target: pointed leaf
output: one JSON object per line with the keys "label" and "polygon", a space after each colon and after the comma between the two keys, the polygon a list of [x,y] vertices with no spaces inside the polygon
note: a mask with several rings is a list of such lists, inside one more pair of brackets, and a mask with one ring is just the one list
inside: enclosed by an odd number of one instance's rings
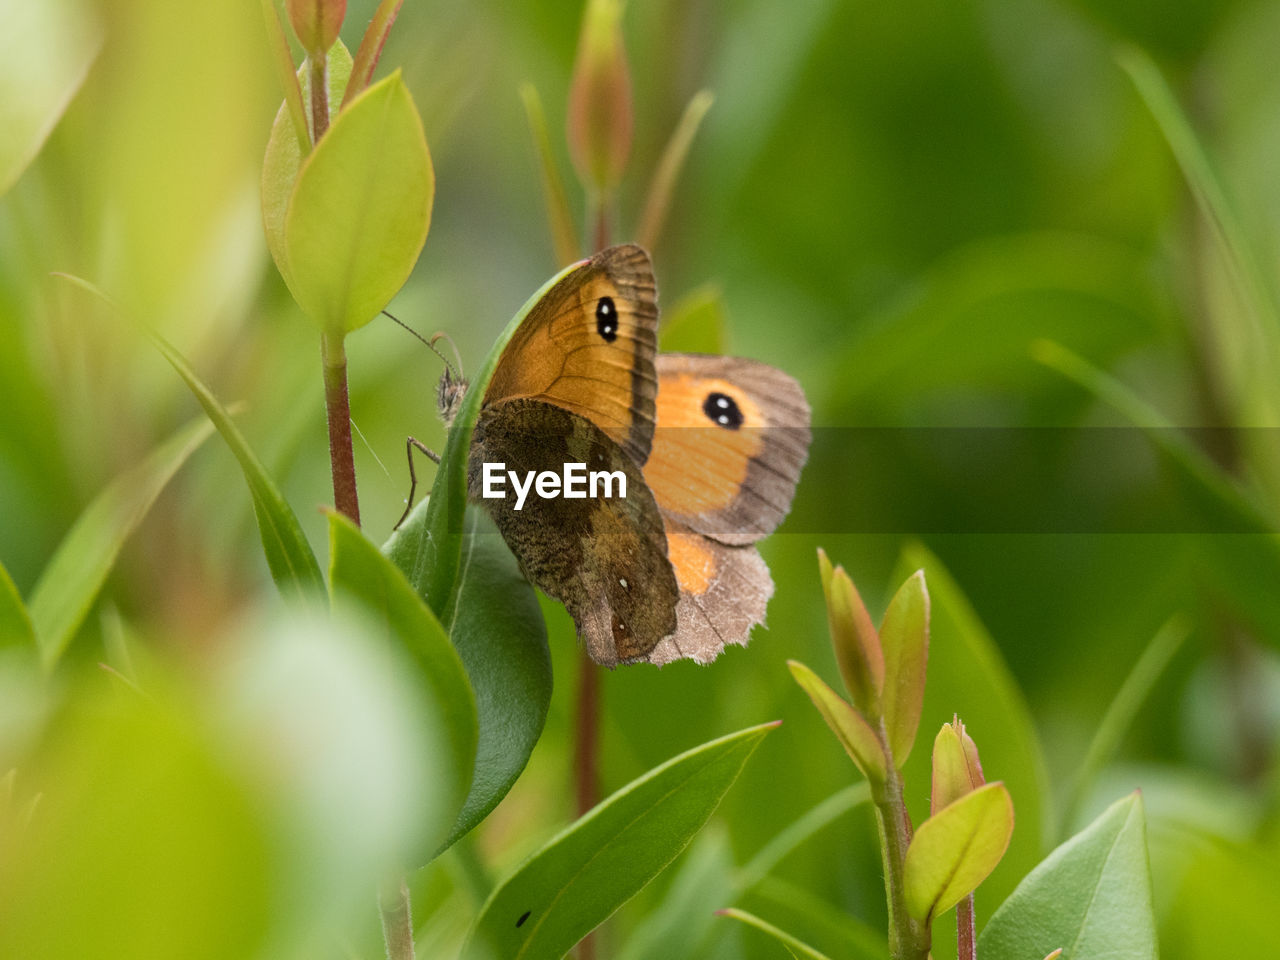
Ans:
{"label": "pointed leaf", "polygon": [[388,35],[404,0],[381,0],[364,34],[351,67],[351,81],[344,94],[342,102],[343,107],[366,88],[370,82]]}
{"label": "pointed leaf", "polygon": [[963,739],[952,723],[943,725],[935,740],[932,757],[932,782],[930,806],[931,812],[936,813],[982,784],[981,768],[977,761],[976,749],[972,749],[972,742],[965,734]]}
{"label": "pointed leaf", "polygon": [[101,47],[103,35],[98,13],[90,4],[65,0],[43,0],[39,2],[6,4],[3,13],[4,24],[0,34],[0,131],[0,197],[7,193],[38,153],[82,84]]}
{"label": "pointed leaf", "polygon": [[37,647],[35,633],[26,607],[6,568],[0,562],[0,650],[7,648],[25,648],[34,651]]}
{"label": "pointed leaf", "polygon": [[409,529],[407,523],[394,539],[393,559],[444,624],[450,622],[457,591],[466,501],[466,472],[472,434],[485,391],[503,350],[533,306],[559,281],[583,265],[583,261],[561,270],[528,299],[496,340],[480,373],[472,381],[447,437],[445,450],[420,522]]}
{"label": "pointed leaf", "polygon": [[548,843],[495,891],[482,910],[462,956],[490,960],[559,958],[667,866],[709,818],[764,735],[777,724],[749,728],[702,745],[667,762],[615,793]]}
{"label": "pointed leaf", "polygon": [[697,958],[712,945],[717,926],[715,916],[717,909],[734,897],[734,860],[727,833],[713,822],[691,843],[659,906],[647,914],[612,960],[668,960],[672,957]]}
{"label": "pointed leaf", "polygon": [[1002,783],[994,782],[969,793],[932,816],[921,825],[911,842],[905,859],[904,880],[908,911],[919,922],[928,922],[944,913],[975,889],[998,864],[1008,846],[1014,827],[1014,811],[1010,796]]}
{"label": "pointed leaf", "polygon": [[[261,198],[264,232],[269,250],[281,275],[295,296],[285,240],[286,215],[305,158],[310,152],[309,120],[304,111],[301,119],[303,136],[300,140],[291,104],[287,101],[278,110],[272,126],[264,156],[261,185]],[[328,56],[327,89],[331,118],[335,106],[349,84],[352,68],[351,56],[340,39],[331,49]],[[302,103],[310,101],[310,73],[304,65],[291,75],[300,92],[299,111]],[[279,28],[273,10],[269,14]],[[280,42],[285,42],[281,30]],[[286,43],[285,56],[289,55]]]}
{"label": "pointed leaf", "polygon": [[707,112],[714,102],[714,95],[708,90],[699,90],[690,100],[662,154],[650,183],[636,236],[640,245],[651,250],[656,246],[675,194],[677,184],[692,142]]}
{"label": "pointed leaf", "polygon": [[993,915],[979,938],[979,955],[989,960],[1011,960],[1043,956],[1062,947],[1064,960],[1082,960],[1103,955],[1112,960],[1155,960],[1157,948],[1144,812],[1140,794],[1135,792],[1113,804],[1083,831],[1056,849],[1022,881],[1016,890]]}
{"label": "pointed leaf", "polygon": [[793,936],[753,914],[734,908],[730,908],[720,911],[720,915],[736,919],[769,935],[782,944],[792,956],[800,960],[829,960],[826,956]]}
{"label": "pointed leaf", "polygon": [[293,293],[304,310],[331,336],[339,337],[371,321],[406,281],[427,237],[434,193],[434,175],[421,120],[398,71],[362,93],[337,115],[327,132],[303,163],[285,216],[285,243]]}
{"label": "pointed leaf", "polygon": [[430,858],[447,835],[470,787],[475,759],[477,728],[475,700],[463,665],[444,630],[395,565],[378,550],[347,517],[330,512],[330,580],[336,607],[354,601],[384,631],[388,643],[407,651],[418,670],[414,680],[436,709],[431,735],[447,749],[448,761],[438,762],[435,786],[439,793],[439,800],[429,806],[443,818],[438,824],[424,826],[426,841],[421,863]]}
{"label": "pointed leaf", "polygon": [[210,424],[203,418],[185,426],[137,466],[126,471],[110,484],[86,507],[56,550],[31,593],[28,611],[39,643],[42,660],[46,668],[52,668],[64,652],[83,621],[125,543],[179,467],[212,432]]}
{"label": "pointed leaf", "polygon": [[[505,796],[523,770],[542,731],[550,701],[553,677],[545,623],[533,589],[525,579],[489,517],[477,506],[466,510],[467,532],[463,540],[459,593],[448,635],[460,657],[474,691],[478,721],[478,736],[474,773],[469,792],[446,841],[446,847],[478,824]],[[382,549],[402,570],[409,567],[426,522],[427,506],[421,503]]]}
{"label": "pointed leaf", "polygon": [[287,597],[305,599],[321,595],[324,589],[323,575],[295,514],[225,409],[178,351],[156,333],[148,332],[149,338],[188,386],[239,463],[250,492],[266,560],[272,576],[280,592]]}
{"label": "pointed leaf", "polygon": [[853,701],[865,716],[878,718],[880,714],[880,697],[884,682],[884,659],[878,634],[855,585],[842,567],[832,567],[824,551],[819,549],[820,576],[823,587],[832,642],[840,672]]}
{"label": "pointed leaf", "polygon": [[885,614],[879,634],[884,660],[884,687],[882,695],[882,706],[889,743],[895,764],[900,768],[910,754],[916,735],[923,705],[929,638],[929,598],[923,570],[917,570],[903,585],[894,596]]}
{"label": "pointed leaf", "polygon": [[796,661],[788,661],[788,666],[797,682],[810,698],[829,727],[858,767],[869,780],[884,782],[887,766],[883,751],[873,729],[854,707],[840,697],[807,666]]}
{"label": "pointed leaf", "polygon": [[710,282],[682,296],[670,309],[664,308],[659,335],[659,349],[663,352],[675,352],[721,354],[727,351],[727,321],[721,287]]}

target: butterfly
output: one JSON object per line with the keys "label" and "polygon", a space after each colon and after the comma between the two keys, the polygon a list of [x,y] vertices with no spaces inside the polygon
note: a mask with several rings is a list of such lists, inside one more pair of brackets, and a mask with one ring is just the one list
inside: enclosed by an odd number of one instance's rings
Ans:
{"label": "butterfly", "polygon": [[[566,606],[592,659],[605,666],[646,661],[660,665],[682,657],[710,663],[728,643],[745,644],[751,628],[762,622],[774,583],[754,544],[778,526],[789,508],[809,444],[809,408],[797,381],[765,363],[730,357],[656,353],[657,291],[649,256],[635,245],[609,247],[569,271],[534,305],[502,352],[483,397],[468,457],[468,498],[484,506],[531,582]],[[560,472],[571,462],[624,480],[626,496],[569,496],[485,497],[486,464],[510,471],[512,478]],[[465,382],[447,369],[438,391],[441,410],[455,409]]]}

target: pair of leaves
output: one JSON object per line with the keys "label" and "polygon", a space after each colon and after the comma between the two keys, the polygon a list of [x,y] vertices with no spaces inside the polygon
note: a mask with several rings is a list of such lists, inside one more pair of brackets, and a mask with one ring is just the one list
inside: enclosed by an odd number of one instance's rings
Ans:
{"label": "pair of leaves", "polygon": [[[273,126],[263,166],[263,212],[269,250],[296,300],[329,337],[338,339],[372,320],[408,279],[427,236],[434,196],[434,174],[421,120],[398,70],[345,104],[316,146],[304,157],[288,107],[282,104]],[[351,56],[339,41],[330,51],[327,90],[330,105],[340,103],[352,70]],[[306,102],[309,78],[300,77]]]}
{"label": "pair of leaves", "polygon": [[893,598],[878,632],[853,584],[842,568],[833,569],[824,552],[819,551],[820,570],[835,654],[855,705],[848,704],[805,665],[789,660],[790,670],[863,774],[876,783],[884,782],[890,760],[899,768],[908,758],[918,730],[923,701],[929,638],[929,597],[922,570],[909,576]]}

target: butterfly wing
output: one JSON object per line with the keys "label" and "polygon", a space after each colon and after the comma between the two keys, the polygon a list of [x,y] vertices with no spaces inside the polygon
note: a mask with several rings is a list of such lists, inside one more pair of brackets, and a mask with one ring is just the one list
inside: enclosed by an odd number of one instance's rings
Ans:
{"label": "butterfly wing", "polygon": [[653,434],[657,383],[654,365],[658,313],[656,286],[648,253],[636,245],[608,247],[557,283],[532,309],[506,347],[486,391],[485,405],[520,398],[534,399],[565,409],[592,422],[613,439],[639,465],[648,458]]}
{"label": "butterfly wing", "polygon": [[[673,568],[668,559],[662,517],[637,464],[595,424],[571,411],[537,400],[522,398],[483,408],[476,424],[468,467],[468,497],[484,505],[530,581],[566,606],[592,659],[606,667],[643,659],[677,627],[675,610],[678,594]],[[608,497],[601,483],[597,496],[543,498],[532,490],[521,505],[508,485],[503,498],[484,498],[484,463],[500,464],[524,479],[529,471],[562,473],[566,463],[584,463],[587,470],[621,474],[625,481],[625,497],[616,483]]]}
{"label": "butterfly wing", "polygon": [[790,376],[768,365],[740,358],[662,353],[655,362],[659,380],[654,444],[643,474],[664,517],[670,559],[679,589],[676,632],[664,639],[645,659],[660,665],[682,657],[708,664],[728,643],[746,644],[751,627],[763,622],[774,583],[754,544],[778,526],[789,509],[810,442],[810,411],[801,388]]}
{"label": "butterfly wing", "polygon": [[664,515],[693,531],[727,544],[739,545],[755,542],[774,530],[788,512],[810,443],[810,408],[797,381],[770,365],[740,358],[686,354],[661,354],[655,363],[660,385],[656,412],[657,434],[644,474]]}

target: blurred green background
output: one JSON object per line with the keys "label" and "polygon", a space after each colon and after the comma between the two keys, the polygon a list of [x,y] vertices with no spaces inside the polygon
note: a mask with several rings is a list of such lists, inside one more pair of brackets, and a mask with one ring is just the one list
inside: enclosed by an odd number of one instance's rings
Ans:
{"label": "blurred green background", "polygon": [[[1280,718],[1280,593],[1270,536],[1201,524],[1176,469],[1138,438],[1110,462],[1084,457],[1089,431],[1055,430],[1034,442],[1038,470],[993,492],[1001,456],[1025,456],[1031,428],[1126,427],[1113,409],[1032,356],[1038,340],[1055,340],[1121,380],[1194,439],[1266,516],[1280,507],[1277,315],[1250,309],[1232,261],[1196,201],[1155,118],[1116,59],[1132,47],[1154,58],[1204,143],[1272,299],[1280,244],[1280,74],[1273,69],[1280,3],[1194,0],[1173,6],[1129,0],[631,2],[624,23],[636,101],[636,141],[620,199],[618,239],[628,239],[656,161],[688,98],[704,87],[716,93],[653,256],[664,306],[709,283],[720,293],[730,352],[778,364],[805,385],[819,437],[790,522],[762,546],[777,585],[767,628],[711,666],[629,667],[604,676],[603,776],[606,793],[680,751],[736,728],[781,717],[692,853],[609,922],[602,956],[659,942],[668,884],[680,869],[713,908],[736,901],[726,877],[796,817],[852,781],[855,772],[783,666],[792,657],[835,679],[814,555],[819,544],[848,568],[877,618],[900,579],[922,562],[970,624],[937,613],[929,699],[907,791],[918,817],[928,800],[927,743],[956,709],[981,748],[988,778],[1009,780],[1020,820],[1011,857],[979,895],[979,926],[1027,868],[1109,801],[1139,786],[1145,797],[1165,957],[1267,955],[1280,937],[1280,834],[1276,820],[1276,733]],[[240,423],[293,504],[321,558],[330,490],[317,336],[276,275],[261,235],[257,173],[278,98],[257,3],[56,2],[71,23],[96,22],[106,38],[99,58],[42,152],[0,204],[0,557],[25,597],[68,526],[97,491],[198,411],[183,385],[126,320],[51,272],[83,275],[174,341],[224,400],[248,403]],[[401,67],[423,117],[438,179],[432,228],[416,272],[390,309],[421,332],[448,331],[473,369],[510,316],[556,267],[518,84],[530,80],[542,95],[565,178],[564,106],[581,14],[581,2],[405,2],[379,69]],[[117,630],[198,669],[272,593],[244,483],[217,440],[197,451],[130,542],[72,656],[87,666],[103,658],[104,631]],[[447,932],[472,910],[476,875],[500,876],[570,818],[570,722],[579,660],[568,616],[548,603],[557,685],[545,733],[521,782],[466,846],[420,877],[420,918]],[[389,321],[377,321],[347,341],[365,530],[380,541],[404,508],[406,433],[438,449],[444,434],[433,413],[438,360]],[[785,858],[741,903],[840,956],[851,918],[879,929],[885,916],[872,819],[865,808],[841,817]],[[1181,611],[1192,629],[1102,775],[1064,823],[1079,765],[1103,713],[1161,624]],[[779,947],[719,919],[681,957],[777,957]],[[1038,526],[1041,508],[1088,495],[1106,522]],[[990,429],[997,453],[979,458],[930,444],[956,427]],[[824,513],[869,491],[880,525],[822,527]],[[1031,518],[1024,524],[911,524],[928,503],[953,504],[959,516]],[[840,428],[888,428],[880,457],[852,457]],[[253,942],[254,896],[212,884]],[[979,622],[1006,666],[957,652]],[[0,773],[30,742],[11,721],[0,738]],[[352,0],[343,39],[354,48],[374,3]],[[231,817],[227,844],[267,843]],[[182,742],[186,721],[146,719]]]}

